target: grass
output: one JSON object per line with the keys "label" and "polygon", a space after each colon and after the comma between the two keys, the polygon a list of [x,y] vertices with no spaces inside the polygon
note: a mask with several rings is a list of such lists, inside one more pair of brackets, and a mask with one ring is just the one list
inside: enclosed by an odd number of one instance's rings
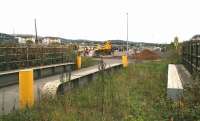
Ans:
{"label": "grass", "polygon": [[91,66],[98,64],[98,60],[93,59],[95,58],[89,57],[81,57],[82,61],[81,59],[82,63],[82,68],[88,67]]}
{"label": "grass", "polygon": [[[128,68],[124,68],[117,71],[104,74],[84,87],[74,89],[64,95],[57,96],[56,98],[47,98],[43,97],[43,100],[30,109],[28,108],[19,111],[19,110],[6,115],[1,116],[0,119],[3,121],[174,121],[200,121],[200,92],[199,94],[200,86],[200,81],[199,77],[193,80],[192,85],[184,89],[184,97],[180,101],[176,102],[171,101],[166,98],[167,76],[167,67],[168,63],[176,63],[180,61],[179,55],[175,50],[171,50],[165,54],[165,58],[162,59],[162,61],[158,62],[145,61],[144,63],[130,64]],[[82,58],[83,67],[86,67],[92,65],[97,62],[91,58]]]}
{"label": "grass", "polygon": [[189,86],[185,87],[184,94],[184,96],[183,101],[184,105],[181,110],[181,119],[187,121],[200,121],[200,94],[199,89],[200,91],[200,75],[197,75],[192,81]]}
{"label": "grass", "polygon": [[120,70],[116,72],[112,72],[105,74],[103,79],[101,75],[94,81],[82,88],[78,88],[71,91],[62,96],[59,96],[53,99],[48,98],[44,98],[41,102],[30,109],[26,109],[19,111],[17,111],[1,117],[2,120],[9,121],[71,121],[168,121],[169,117],[177,114],[173,112],[173,107],[170,101],[166,99],[167,68],[167,63],[163,62],[145,62],[147,63],[135,64],[131,64],[128,68]]}

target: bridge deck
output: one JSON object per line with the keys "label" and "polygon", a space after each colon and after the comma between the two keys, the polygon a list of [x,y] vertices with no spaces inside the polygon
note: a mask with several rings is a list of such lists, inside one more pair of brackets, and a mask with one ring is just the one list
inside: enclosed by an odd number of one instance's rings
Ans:
{"label": "bridge deck", "polygon": [[[62,64],[57,64],[47,65],[43,66],[33,67],[31,69],[35,70],[48,68],[53,67],[62,66],[62,65],[75,64],[73,63],[60,63]],[[2,75],[14,73],[18,73],[21,69],[15,69],[17,70],[5,71],[0,71],[0,77]],[[28,69],[29,69],[29,68],[28,67]]]}
{"label": "bridge deck", "polygon": [[[38,79],[50,76],[55,75],[60,73],[69,71],[70,69],[73,70],[74,70],[74,65],[76,64],[72,63],[63,63],[61,64],[55,64],[43,66],[37,67],[32,67],[31,69],[35,70],[34,71],[34,78],[35,80]],[[18,74],[20,70],[21,69],[16,69],[18,70],[14,70],[8,71],[0,72],[0,88],[2,87],[9,86],[15,84],[17,84],[19,79],[18,78]]]}
{"label": "bridge deck", "polygon": [[[2,88],[0,88],[0,114],[6,113],[10,112],[13,108],[17,109],[18,107],[18,103],[19,97],[18,93],[19,91],[18,84],[16,84],[14,85],[9,86]],[[40,79],[36,80],[35,81],[34,83],[35,101],[38,97],[38,93],[42,93],[40,91],[45,84],[52,81],[59,80],[61,79],[61,74],[57,75],[56,75]],[[78,77],[86,75],[90,73],[94,73],[94,72],[98,71],[98,66],[96,65],[94,66],[93,66],[74,71],[71,73],[72,77],[72,79],[78,78]],[[106,63],[109,65],[115,65],[117,63],[115,62],[112,64],[110,62]],[[4,111],[2,110],[3,108],[1,107],[4,107]],[[119,62],[118,60],[117,64]]]}
{"label": "bridge deck", "polygon": [[[59,86],[64,85],[70,81],[71,84],[71,82],[78,83],[73,81],[78,79],[79,83],[84,84],[84,80],[83,78],[88,76],[92,77],[93,75],[99,71],[97,64],[96,66],[90,67],[92,68],[83,69],[79,71],[77,71],[71,74],[70,80],[69,81],[69,76],[67,75],[61,80],[63,80],[62,82],[60,81],[61,79],[53,80],[55,81],[48,82],[41,88],[42,92],[48,94],[52,95],[56,95],[59,89]],[[106,71],[112,68],[119,67],[123,64],[120,63],[116,63],[112,64],[106,64],[105,69]],[[73,87],[68,87],[67,85],[66,90]],[[80,80],[82,81],[79,81]]]}

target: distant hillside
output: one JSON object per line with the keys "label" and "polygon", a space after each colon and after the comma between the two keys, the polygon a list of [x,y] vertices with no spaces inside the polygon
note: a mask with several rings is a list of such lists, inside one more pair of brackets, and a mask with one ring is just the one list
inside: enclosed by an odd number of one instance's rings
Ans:
{"label": "distant hillside", "polygon": [[[128,41],[129,46],[138,46],[136,47],[145,46],[162,46],[166,44],[149,43],[141,42],[136,42]],[[124,45],[122,44],[126,45],[127,43],[127,41],[123,40],[110,40],[112,44],[120,45]]]}
{"label": "distant hillside", "polygon": [[[61,43],[68,44],[70,43],[75,44],[80,44],[84,43],[85,45],[98,44],[102,44],[104,41],[89,40],[85,39],[68,39],[61,37],[53,37],[56,38],[61,39]],[[18,36],[20,37],[24,37],[28,36],[35,37],[35,35],[21,34],[6,34],[0,33],[0,39],[1,41],[6,40],[8,41],[9,39],[9,42],[16,42],[16,37],[15,39],[13,38]],[[136,42],[128,41],[129,45],[130,46],[134,46],[138,47],[145,46],[162,46],[166,44],[163,44],[150,43],[140,42]],[[110,40],[112,44],[117,45],[126,45],[127,42],[124,40]],[[39,36],[37,37],[39,38],[43,38],[45,37]]]}

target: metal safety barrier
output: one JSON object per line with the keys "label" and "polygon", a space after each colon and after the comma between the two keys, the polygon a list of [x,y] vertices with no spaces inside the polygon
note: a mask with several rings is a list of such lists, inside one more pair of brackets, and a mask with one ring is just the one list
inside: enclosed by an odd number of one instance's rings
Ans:
{"label": "metal safety barrier", "polygon": [[[100,72],[98,68],[93,68],[95,69],[91,69],[86,71],[79,72],[78,74],[71,74],[69,79],[69,74],[67,77],[65,74],[64,79],[52,81],[50,82],[48,82],[43,86],[42,91],[43,95],[49,95],[54,96],[60,93],[62,93],[66,91],[70,90],[75,87],[77,86],[81,86],[88,82],[89,81],[93,80],[92,78],[97,74]],[[112,69],[119,68],[120,68],[124,65],[121,63],[114,63],[116,64],[112,64],[106,65],[106,66],[104,71],[108,71]]]}
{"label": "metal safety barrier", "polygon": [[182,52],[182,59],[183,63],[188,70],[189,70],[191,74],[195,73],[199,73],[200,71],[200,40],[192,40],[184,42],[183,41]]}
{"label": "metal safety barrier", "polygon": [[[33,75],[35,80],[54,75],[67,72],[71,70],[71,71],[75,70],[75,64],[73,63],[64,63],[60,64],[55,64],[43,66],[41,66],[30,68],[28,69],[33,69]],[[0,88],[3,87],[9,86],[10,85],[17,84],[19,79],[19,77],[18,77],[20,69],[16,70],[0,72]]]}

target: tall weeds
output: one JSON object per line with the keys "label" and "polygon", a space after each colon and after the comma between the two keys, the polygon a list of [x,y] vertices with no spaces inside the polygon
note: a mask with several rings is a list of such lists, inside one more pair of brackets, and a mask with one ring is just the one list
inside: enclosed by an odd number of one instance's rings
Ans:
{"label": "tall weeds", "polygon": [[29,120],[34,121],[103,121],[101,120],[108,121],[153,121],[157,120],[164,121],[168,121],[169,116],[172,115],[170,106],[170,102],[166,98],[167,64],[160,62],[147,62],[149,63],[141,64],[129,65],[129,68],[124,68],[120,70],[104,74],[104,83],[102,83],[102,75],[99,75],[99,77],[84,87],[74,89],[71,91],[53,99],[47,98],[42,99],[39,105],[34,107],[31,109],[26,109],[21,111],[17,111],[4,117],[5,121],[18,120],[20,117],[20,121],[25,121]]}

